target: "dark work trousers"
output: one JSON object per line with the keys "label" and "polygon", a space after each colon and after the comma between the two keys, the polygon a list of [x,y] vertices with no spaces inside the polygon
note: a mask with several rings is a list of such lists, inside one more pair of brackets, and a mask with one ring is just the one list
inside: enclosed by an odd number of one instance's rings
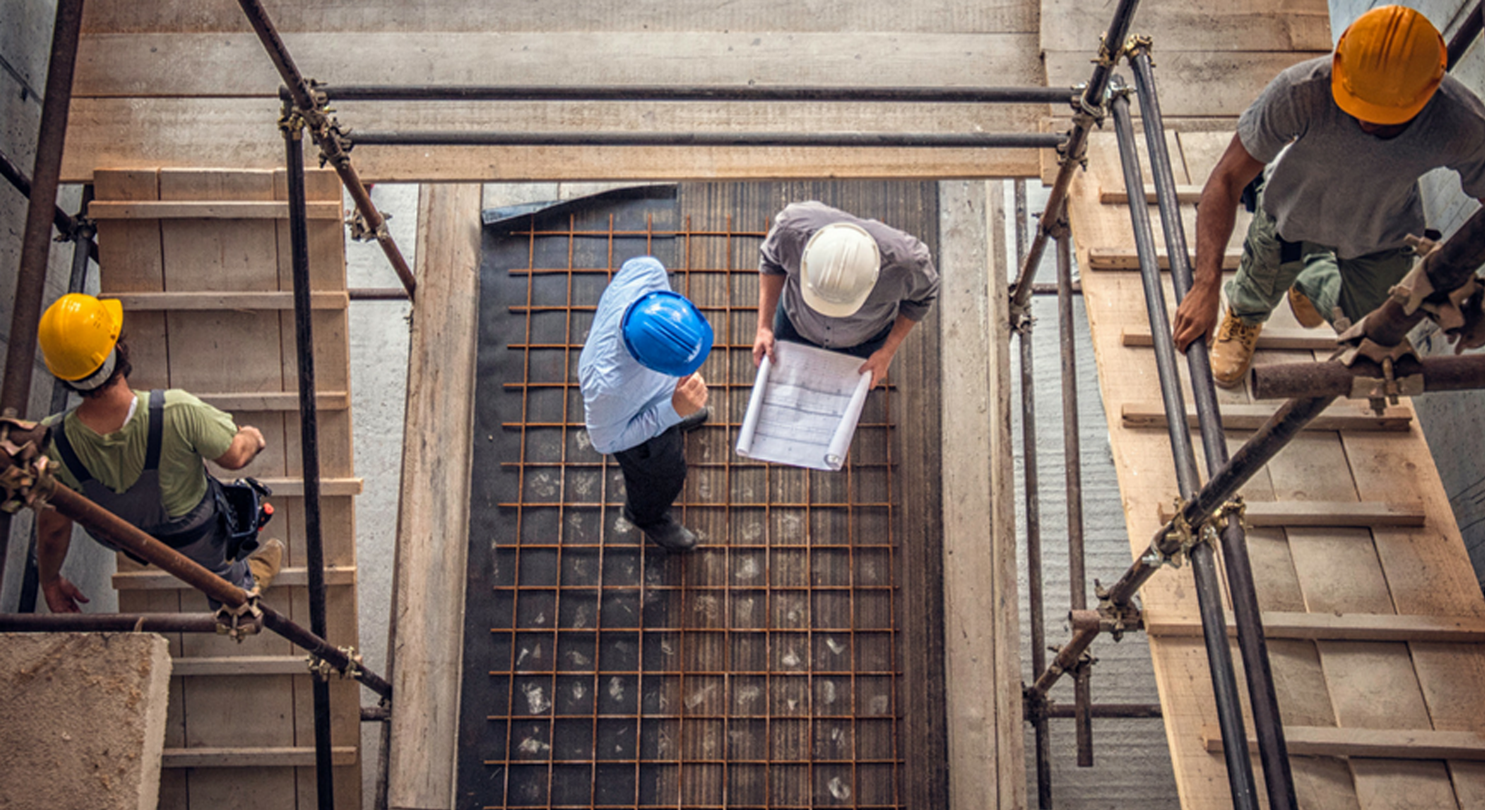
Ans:
{"label": "dark work trousers", "polygon": [[[800,335],[789,318],[781,301],[776,309],[773,328],[775,339],[804,344],[821,348],[826,348]],[[893,324],[889,323],[883,330],[863,343],[852,347],[833,348],[828,350],[868,359],[872,354],[883,346],[891,331]]]}
{"label": "dark work trousers", "polygon": [[664,519],[683,486],[687,470],[683,451],[684,443],[679,425],[674,425],[661,434],[635,447],[613,453],[623,472],[628,500],[626,517],[642,529],[653,526]]}

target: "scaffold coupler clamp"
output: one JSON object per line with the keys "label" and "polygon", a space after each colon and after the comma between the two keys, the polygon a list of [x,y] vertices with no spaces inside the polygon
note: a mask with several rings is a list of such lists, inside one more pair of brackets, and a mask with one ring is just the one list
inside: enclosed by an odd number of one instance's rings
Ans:
{"label": "scaffold coupler clamp", "polygon": [[[1142,52],[1147,56],[1151,56],[1153,49],[1153,38],[1147,34],[1133,34],[1126,38],[1122,53],[1125,57],[1132,59]],[[1154,67],[1153,58],[1150,67]]]}
{"label": "scaffold coupler clamp", "polygon": [[328,681],[332,675],[338,675],[343,679],[353,679],[362,672],[361,667],[362,658],[352,646],[336,648],[345,656],[347,662],[343,670],[332,662],[313,653],[309,654],[305,660],[309,671],[313,676],[322,681]]}
{"label": "scaffold coupler clamp", "polygon": [[389,231],[385,221],[392,218],[392,214],[382,214],[383,221],[377,229],[370,228],[364,215],[358,208],[352,208],[345,221],[349,231],[348,235],[352,240],[357,242],[380,241],[389,238]]}
{"label": "scaffold coupler clamp", "polygon": [[1206,524],[1211,533],[1210,539],[1214,541],[1220,532],[1222,522],[1231,516],[1235,516],[1241,528],[1246,531],[1249,527],[1246,517],[1246,504],[1241,495],[1236,495],[1231,499],[1225,502],[1216,510]]}
{"label": "scaffold coupler clamp", "polygon": [[222,604],[216,611],[217,633],[231,638],[239,643],[243,642],[246,636],[256,634],[261,626],[263,613],[259,605],[259,595],[250,592],[244,603],[235,609]]}
{"label": "scaffold coupler clamp", "polygon": [[[1169,566],[1175,568],[1180,567],[1192,548],[1207,539],[1205,531],[1190,525],[1183,513],[1188,501],[1177,497],[1174,501],[1174,513],[1165,532],[1152,542],[1142,561],[1153,567]],[[1174,548],[1168,552],[1164,548],[1170,548],[1174,543]]]}
{"label": "scaffold coupler clamp", "polygon": [[1376,415],[1383,415],[1388,404],[1397,405],[1401,396],[1418,396],[1424,392],[1424,381],[1421,371],[1413,374],[1398,376],[1396,367],[1406,359],[1413,368],[1421,368],[1416,350],[1406,336],[1395,346],[1382,346],[1365,335],[1366,320],[1364,319],[1346,330],[1337,340],[1340,347],[1334,358],[1347,368],[1354,368],[1358,360],[1368,360],[1380,368],[1380,376],[1355,375],[1352,380],[1352,388],[1347,397],[1354,399],[1367,399]]}
{"label": "scaffold coupler clamp", "polygon": [[50,460],[44,451],[50,431],[39,423],[22,420],[10,415],[0,417],[0,452],[4,453],[9,463],[0,472],[0,487],[3,491],[3,499],[0,503],[0,511],[13,514],[25,507],[43,509],[55,483],[49,471]]}
{"label": "scaffold coupler clamp", "polygon": [[1100,616],[1101,630],[1108,633],[1115,642],[1122,640],[1122,636],[1126,632],[1143,630],[1143,619],[1141,606],[1137,596],[1122,605],[1116,605],[1111,598],[1108,590],[1095,579],[1095,594],[1098,599],[1097,611]]}
{"label": "scaffold coupler clamp", "polygon": [[1034,688],[1023,683],[1023,719],[1027,722],[1031,722],[1045,716],[1048,710],[1048,701],[1046,696]]}

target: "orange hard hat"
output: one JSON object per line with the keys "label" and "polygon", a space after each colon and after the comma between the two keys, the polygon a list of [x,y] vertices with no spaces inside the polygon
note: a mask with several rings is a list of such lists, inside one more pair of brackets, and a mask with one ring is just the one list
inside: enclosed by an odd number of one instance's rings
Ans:
{"label": "orange hard hat", "polygon": [[1382,125],[1405,124],[1423,109],[1441,82],[1447,66],[1447,48],[1438,30],[1418,11],[1398,5],[1389,5],[1373,9],[1360,16],[1342,34],[1332,60],[1332,92],[1335,102],[1343,111],[1365,122]]}

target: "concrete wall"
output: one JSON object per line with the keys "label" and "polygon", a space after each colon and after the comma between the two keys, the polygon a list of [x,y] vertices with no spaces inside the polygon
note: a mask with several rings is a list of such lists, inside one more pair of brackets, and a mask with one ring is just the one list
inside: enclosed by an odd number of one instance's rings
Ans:
{"label": "concrete wall", "polygon": [[[56,0],[5,0],[0,5],[0,150],[29,177],[33,170]],[[28,201],[8,183],[0,182],[0,369],[5,361]],[[63,573],[94,600],[86,608],[93,612],[117,612],[117,599],[108,581],[114,570],[114,554],[87,540],[78,530]],[[12,520],[12,531],[4,578],[0,585],[0,613],[16,610],[32,522],[30,512],[24,512]],[[53,242],[43,306],[66,292],[72,248]],[[46,415],[53,380],[38,358],[33,373],[31,404],[25,416],[34,419]],[[81,194],[80,186],[60,188],[57,204],[70,213],[76,213]],[[92,289],[96,290],[96,265],[91,277]]]}
{"label": "concrete wall", "polygon": [[[1414,401],[1420,423],[1433,451],[1439,472],[1472,560],[1477,577],[1485,583],[1485,453],[1459,452],[1459,448],[1476,446],[1485,428],[1485,391],[1430,394]],[[1479,203],[1463,194],[1456,174],[1449,170],[1437,170],[1424,177],[1422,186],[1429,225],[1449,236],[1479,207]],[[1400,3],[1420,10],[1450,39],[1473,4],[1464,0],[1407,0]],[[1478,94],[1485,94],[1485,49],[1477,39],[1451,73]],[[1366,10],[1384,3],[1361,0],[1330,0],[1332,30],[1337,38],[1349,23]],[[1452,354],[1453,348],[1429,323],[1414,332],[1414,343],[1423,354]]]}

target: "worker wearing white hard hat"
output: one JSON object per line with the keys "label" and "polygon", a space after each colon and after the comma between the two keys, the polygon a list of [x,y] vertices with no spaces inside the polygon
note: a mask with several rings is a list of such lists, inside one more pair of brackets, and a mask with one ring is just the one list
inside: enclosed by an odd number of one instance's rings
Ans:
{"label": "worker wearing white hard hat", "polygon": [[872,372],[874,385],[882,381],[901,342],[930,309],[937,295],[939,281],[928,247],[913,236],[872,219],[862,219],[817,201],[792,204],[779,213],[760,249],[759,315],[753,350],[755,365],[766,355],[771,357],[776,339],[798,342],[863,357],[862,373]]}

